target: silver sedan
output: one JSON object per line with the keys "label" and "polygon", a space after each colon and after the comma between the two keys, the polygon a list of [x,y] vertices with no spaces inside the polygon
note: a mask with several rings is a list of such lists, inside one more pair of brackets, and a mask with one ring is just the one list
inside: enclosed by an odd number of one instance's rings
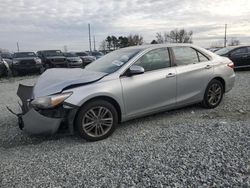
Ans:
{"label": "silver sedan", "polygon": [[22,113],[18,114],[19,124],[20,128],[31,134],[52,134],[58,131],[62,123],[66,124],[70,133],[77,133],[86,140],[95,141],[106,138],[114,132],[117,124],[131,119],[159,112],[177,108],[197,103],[201,103],[206,108],[216,108],[220,103],[224,94],[232,89],[235,80],[235,76],[233,68],[234,64],[227,58],[221,57],[204,49],[191,45],[151,45],[131,47],[118,50],[110,53],[90,64],[84,69],[49,69],[42,74],[34,86],[28,86],[20,85],[17,93],[22,101]]}

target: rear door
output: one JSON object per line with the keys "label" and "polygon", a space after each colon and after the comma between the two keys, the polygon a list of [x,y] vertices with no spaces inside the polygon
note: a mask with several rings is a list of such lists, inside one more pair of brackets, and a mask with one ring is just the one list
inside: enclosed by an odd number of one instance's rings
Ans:
{"label": "rear door", "polygon": [[213,74],[213,64],[208,57],[195,49],[190,47],[183,47],[172,47],[173,55],[175,60],[177,77],[177,105],[184,105],[193,103],[203,99],[203,96],[208,83],[211,79]]}
{"label": "rear door", "polygon": [[236,68],[237,67],[245,67],[248,63],[250,57],[247,55],[249,55],[248,52],[247,47],[240,47],[242,48],[238,48],[234,50],[230,53],[230,58],[234,63]]}

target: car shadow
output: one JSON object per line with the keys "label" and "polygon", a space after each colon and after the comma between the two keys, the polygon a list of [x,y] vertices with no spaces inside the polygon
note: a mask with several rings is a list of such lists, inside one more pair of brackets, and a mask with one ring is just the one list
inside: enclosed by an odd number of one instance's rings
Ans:
{"label": "car shadow", "polygon": [[[66,129],[60,129],[56,134],[49,136],[40,136],[28,135],[21,131],[16,127],[14,131],[19,133],[14,136],[9,136],[8,135],[9,139],[1,141],[0,146],[1,147],[5,149],[7,149],[31,145],[38,145],[43,143],[43,142],[60,141],[60,140],[65,141],[71,144],[73,143],[80,144],[88,143],[87,141],[81,138],[76,134],[69,134],[69,131]],[[206,111],[208,110],[203,108],[198,104],[194,104],[196,105],[192,105],[172,110],[165,111],[138,118],[137,118],[118,124],[117,129],[114,133],[115,135],[117,130],[118,131],[123,131],[124,127],[126,129],[138,123],[143,124],[149,121],[156,121],[162,118],[167,116],[170,120],[173,116],[180,116],[183,114],[193,114],[197,111],[201,112],[202,114],[202,111]]]}

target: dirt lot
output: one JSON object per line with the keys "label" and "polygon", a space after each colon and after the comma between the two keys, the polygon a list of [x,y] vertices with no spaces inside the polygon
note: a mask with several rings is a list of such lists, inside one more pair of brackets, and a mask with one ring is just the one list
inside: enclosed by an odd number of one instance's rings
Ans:
{"label": "dirt lot", "polygon": [[173,111],[138,119],[124,123],[118,127],[114,134],[109,138],[100,142],[89,143],[79,138],[62,134],[58,134],[52,137],[29,137],[18,129],[16,118],[5,109],[6,105],[16,110],[18,109],[16,91],[18,83],[33,84],[36,80],[36,76],[19,77],[8,80],[4,79],[0,80],[0,187],[73,187],[128,187],[132,186],[141,187],[162,187],[169,186],[184,187],[189,186],[194,187],[199,186],[250,187],[250,71],[236,72],[236,84],[232,91],[226,94],[220,106],[211,110],[203,109],[197,105]]}

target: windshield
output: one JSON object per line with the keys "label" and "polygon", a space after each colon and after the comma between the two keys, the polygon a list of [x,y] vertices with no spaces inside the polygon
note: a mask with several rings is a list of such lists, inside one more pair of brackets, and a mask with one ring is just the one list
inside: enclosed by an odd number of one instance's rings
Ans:
{"label": "windshield", "polygon": [[229,47],[225,47],[227,48],[223,48],[215,52],[215,54],[219,55],[223,55],[227,53],[231,50],[233,49]]}
{"label": "windshield", "polygon": [[37,57],[35,53],[33,52],[19,52],[21,53],[16,53],[14,54],[14,58],[18,58],[31,57]]}
{"label": "windshield", "polygon": [[141,49],[120,49],[122,50],[117,50],[106,55],[88,65],[87,65],[85,69],[88,70],[98,72],[112,73],[118,70],[119,69],[131,59],[141,51]]}
{"label": "windshield", "polygon": [[79,56],[73,53],[64,53],[64,56],[67,57],[77,57]]}
{"label": "windshield", "polygon": [[60,50],[57,50],[53,51],[45,51],[46,56],[63,56],[62,52]]}
{"label": "windshield", "polygon": [[9,53],[1,53],[0,57],[1,56],[3,58],[7,59],[11,59],[12,57],[13,56]]}

